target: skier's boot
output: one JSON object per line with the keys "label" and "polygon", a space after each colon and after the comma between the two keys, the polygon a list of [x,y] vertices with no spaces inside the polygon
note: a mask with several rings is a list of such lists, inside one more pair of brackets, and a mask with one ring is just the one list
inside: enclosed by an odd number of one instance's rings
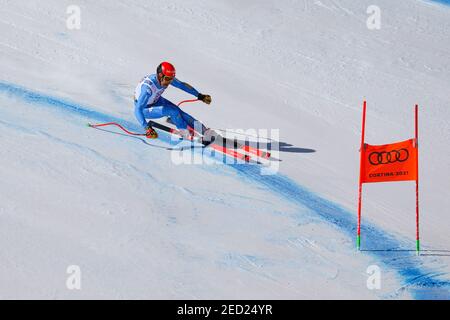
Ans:
{"label": "skier's boot", "polygon": [[212,143],[216,140],[216,136],[219,134],[212,129],[208,128],[203,132],[202,140],[201,140],[203,145],[208,145]]}

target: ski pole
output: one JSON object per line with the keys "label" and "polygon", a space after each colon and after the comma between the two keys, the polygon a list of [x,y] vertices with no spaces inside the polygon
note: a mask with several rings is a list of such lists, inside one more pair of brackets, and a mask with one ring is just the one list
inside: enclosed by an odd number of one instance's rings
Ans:
{"label": "ski pole", "polygon": [[96,124],[92,124],[88,123],[88,126],[91,127],[95,128],[100,127],[107,126],[111,126],[111,125],[119,127],[122,130],[128,134],[138,136],[146,136],[146,134],[138,133],[131,132],[129,131],[119,124],[114,122],[109,122],[111,123]]}
{"label": "ski pole", "polygon": [[185,100],[180,102],[177,106],[179,106],[184,103],[189,103],[199,101],[199,99],[193,99],[191,100]]}
{"label": "ski pole", "polygon": [[[87,125],[90,127],[96,128],[106,126],[116,126],[128,134],[136,136],[146,136],[146,134],[138,133],[131,132],[126,129],[121,125],[117,123],[113,122],[108,122],[110,123],[92,124],[88,123]],[[194,99],[190,100],[185,100],[180,102],[177,106],[179,106],[184,103],[190,103],[195,102],[200,100],[198,99]]]}

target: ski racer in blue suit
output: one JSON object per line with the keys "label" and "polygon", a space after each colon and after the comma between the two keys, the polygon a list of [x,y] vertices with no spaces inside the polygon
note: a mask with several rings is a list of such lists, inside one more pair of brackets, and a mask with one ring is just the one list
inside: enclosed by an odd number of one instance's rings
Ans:
{"label": "ski racer in blue suit", "polygon": [[[156,74],[152,74],[146,77],[140,82],[135,91],[135,115],[138,121],[146,131],[147,138],[157,138],[157,133],[146,119],[157,119],[165,116],[170,117],[171,122],[176,125],[183,137],[187,137],[191,134],[189,128],[193,129],[197,120],[182,110],[174,104],[161,96],[166,89],[171,85],[193,95],[200,100],[209,105],[211,102],[211,96],[199,93],[196,89],[186,83],[182,82],[175,77],[176,72],[174,66],[167,62],[163,62],[158,66]],[[208,129],[202,124],[200,132],[203,136]]]}

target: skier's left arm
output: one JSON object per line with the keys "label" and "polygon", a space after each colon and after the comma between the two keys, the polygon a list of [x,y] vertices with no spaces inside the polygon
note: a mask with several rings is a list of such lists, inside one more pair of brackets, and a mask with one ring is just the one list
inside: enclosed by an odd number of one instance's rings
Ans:
{"label": "skier's left arm", "polygon": [[174,87],[178,88],[196,97],[200,100],[208,104],[212,103],[211,102],[211,98],[209,95],[205,95],[198,92],[195,88],[188,84],[189,83],[182,82],[176,78],[175,77],[171,83]]}

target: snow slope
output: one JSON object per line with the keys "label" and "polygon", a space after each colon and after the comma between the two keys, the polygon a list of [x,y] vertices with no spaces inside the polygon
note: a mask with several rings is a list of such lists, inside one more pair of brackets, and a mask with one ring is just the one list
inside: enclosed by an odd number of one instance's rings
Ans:
{"label": "snow slope", "polygon": [[[0,164],[0,207],[1,229],[0,298],[214,298],[369,298],[449,298],[450,227],[446,208],[450,207],[449,93],[446,89],[450,78],[450,8],[422,1],[377,1],[382,13],[382,30],[371,31],[366,28],[367,10],[372,1],[220,1],[78,1],[82,15],[81,31],[66,29],[68,1],[0,1]],[[192,105],[183,108],[214,128],[279,128],[281,141],[293,146],[282,151],[279,175],[261,175],[258,167],[245,165],[225,165],[218,161],[208,165],[175,165],[167,148],[172,143],[168,137],[152,142],[87,128],[86,122],[118,121],[136,131],[131,96],[136,82],[162,60],[174,61],[180,78],[214,97],[212,106]],[[414,185],[402,183],[364,186],[363,253],[354,252],[361,101],[368,99],[367,142],[375,144],[410,138],[413,133],[413,104],[420,103],[422,241],[425,251],[419,258],[414,255]],[[82,291],[70,291],[66,287],[68,265],[80,265],[82,272]],[[381,267],[382,283],[381,290],[368,290],[366,267],[375,264]],[[171,88],[166,95],[175,102],[187,96]]]}

